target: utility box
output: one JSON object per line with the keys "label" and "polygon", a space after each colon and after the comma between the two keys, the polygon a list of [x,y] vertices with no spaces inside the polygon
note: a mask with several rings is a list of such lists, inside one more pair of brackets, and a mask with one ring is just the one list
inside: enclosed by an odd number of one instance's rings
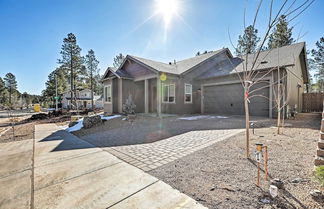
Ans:
{"label": "utility box", "polygon": [[40,109],[40,104],[34,104],[34,112],[40,112],[41,108]]}

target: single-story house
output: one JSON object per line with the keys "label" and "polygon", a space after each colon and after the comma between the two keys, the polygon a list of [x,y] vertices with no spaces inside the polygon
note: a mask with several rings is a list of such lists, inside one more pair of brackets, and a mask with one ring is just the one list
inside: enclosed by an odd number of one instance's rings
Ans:
{"label": "single-story house", "polygon": [[[146,113],[193,114],[223,114],[244,115],[244,91],[240,80],[245,68],[244,61],[247,57],[248,66],[252,65],[252,61],[255,54],[251,54],[241,57],[234,57],[228,48],[224,48],[219,50],[207,53],[184,60],[167,63],[160,62],[134,56],[127,55],[124,61],[118,69],[108,67],[102,79],[104,86],[104,110],[108,113],[122,113],[122,107],[129,95],[131,95],[136,106],[136,113]],[[256,90],[255,94],[260,95],[250,98],[250,114],[254,116],[260,116],[271,117],[275,116],[274,88],[274,84],[277,80],[277,68],[282,78],[285,78],[280,85],[284,85],[286,101],[290,109],[296,108],[297,112],[301,110],[302,101],[301,100],[305,84],[309,83],[306,55],[305,43],[303,42],[261,52],[255,66],[257,70],[254,80],[258,79],[262,81],[252,87]]]}
{"label": "single-story house", "polygon": [[[84,89],[76,92],[76,100],[77,108],[80,109],[90,109],[91,107],[91,90],[89,89]],[[70,107],[71,103],[71,93],[72,92],[68,91],[63,94],[62,103],[62,107],[67,109],[68,108]],[[100,95],[96,95],[95,92],[93,96],[94,104],[95,108],[103,108],[103,97]]]}

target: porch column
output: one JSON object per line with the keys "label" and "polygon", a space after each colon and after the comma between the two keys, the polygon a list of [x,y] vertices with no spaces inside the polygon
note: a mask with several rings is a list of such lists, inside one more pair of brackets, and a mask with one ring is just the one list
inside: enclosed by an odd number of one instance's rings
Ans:
{"label": "porch column", "polygon": [[157,77],[157,83],[156,81],[157,85],[157,115],[160,116],[161,116],[161,82],[159,74]]}
{"label": "porch column", "polygon": [[149,111],[149,86],[148,79],[145,79],[144,82],[144,92],[145,90],[144,95],[144,101],[145,113],[148,113]]}
{"label": "porch column", "polygon": [[118,100],[119,98],[118,105],[118,112],[121,113],[123,112],[123,107],[122,109],[123,102],[122,104],[123,100],[123,98],[122,91],[123,93],[122,88],[122,82],[123,82],[122,78],[117,79],[119,80],[118,87]]}

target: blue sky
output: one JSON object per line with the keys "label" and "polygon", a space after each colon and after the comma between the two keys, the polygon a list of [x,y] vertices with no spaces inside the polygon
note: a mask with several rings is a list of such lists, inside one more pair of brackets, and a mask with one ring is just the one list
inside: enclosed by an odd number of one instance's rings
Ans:
{"label": "blue sky", "polygon": [[[41,0],[0,0],[0,78],[8,72],[14,73],[17,78],[19,91],[40,94],[45,87],[48,74],[58,66],[57,61],[64,37],[71,32],[75,34],[84,56],[89,49],[93,49],[100,62],[101,74],[107,67],[112,65],[114,56],[119,53],[136,55],[165,62],[187,58],[195,55],[196,51],[215,50],[224,47],[228,47],[232,50],[228,34],[228,28],[235,45],[238,37],[243,27],[243,13],[244,7],[247,3],[247,23],[251,21],[253,11],[257,4],[257,0],[179,0],[178,6],[181,17],[174,17],[171,22],[165,39],[163,19],[161,15],[157,15],[147,20],[156,10],[156,0]],[[294,35],[296,39],[299,33],[306,35],[299,41],[306,41],[308,49],[313,48],[315,43],[324,33],[324,1],[317,0],[307,11],[291,23],[294,27]],[[257,26],[261,35],[264,31],[267,14],[263,7]]]}

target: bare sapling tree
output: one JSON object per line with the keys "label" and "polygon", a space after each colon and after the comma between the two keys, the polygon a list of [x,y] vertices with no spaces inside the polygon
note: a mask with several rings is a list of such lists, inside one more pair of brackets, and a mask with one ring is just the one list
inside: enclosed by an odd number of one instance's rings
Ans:
{"label": "bare sapling tree", "polygon": [[280,127],[281,127],[285,126],[283,125],[285,116],[285,110],[287,103],[287,99],[286,94],[287,90],[286,85],[286,80],[287,74],[281,75],[285,72],[280,70],[279,66],[278,64],[277,73],[277,81],[273,83],[272,87],[273,87],[272,91],[274,96],[274,100],[275,107],[274,107],[277,111],[277,134],[280,134]]}
{"label": "bare sapling tree", "polygon": [[[264,49],[270,35],[270,33],[279,21],[282,15],[289,18],[288,22],[292,21],[304,12],[315,0],[304,0],[300,3],[295,0],[288,0],[280,1],[280,5],[275,7],[273,0],[271,0],[268,10],[267,25],[265,29],[264,34],[258,42],[257,46],[254,47],[255,43],[254,36],[246,36],[245,39],[246,47],[235,47],[232,43],[232,46],[240,57],[244,60],[240,63],[241,68],[239,70],[236,66],[235,70],[242,85],[244,93],[243,97],[244,99],[245,123],[246,153],[246,157],[250,158],[250,119],[249,105],[252,97],[266,97],[260,94],[257,94],[261,89],[268,88],[276,82],[268,83],[268,85],[260,87],[257,85],[263,82],[267,82],[265,79],[269,74],[279,68],[273,68],[263,71],[258,70],[263,60],[270,53],[271,49],[260,58],[261,53]],[[259,0],[258,5],[253,18],[252,24],[246,26],[246,8],[244,11],[244,32],[250,29],[254,30],[256,28],[256,24],[261,7],[264,2]],[[276,83],[280,82],[278,79]],[[276,10],[273,8],[279,8]]]}

